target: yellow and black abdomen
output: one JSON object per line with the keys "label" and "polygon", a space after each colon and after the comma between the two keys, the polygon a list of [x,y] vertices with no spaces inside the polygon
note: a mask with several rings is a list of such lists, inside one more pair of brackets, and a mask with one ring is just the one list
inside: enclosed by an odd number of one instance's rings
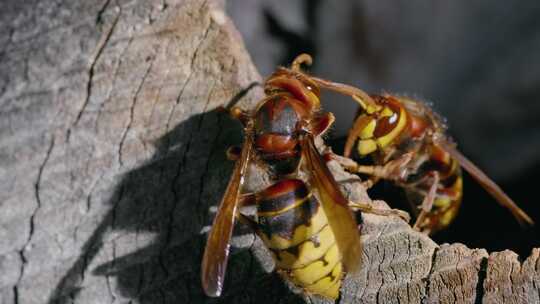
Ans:
{"label": "yellow and black abdomen", "polygon": [[439,184],[439,188],[433,204],[433,208],[428,217],[431,219],[432,233],[446,228],[456,217],[461,205],[463,190],[462,172],[459,163],[451,157],[447,165],[448,171],[443,171]]}
{"label": "yellow and black abdomen", "polygon": [[272,253],[279,272],[296,285],[311,293],[334,299],[338,297],[343,274],[340,256],[333,233],[329,225],[325,214],[317,199],[312,194],[303,181],[296,179],[287,179],[279,182],[257,194],[257,233]]}
{"label": "yellow and black abdomen", "polygon": [[[421,224],[422,228],[428,229],[432,233],[446,228],[456,217],[460,207],[463,193],[463,184],[461,167],[457,160],[453,159],[448,153],[436,145],[431,145],[429,153],[430,157],[419,170],[426,178],[429,172],[436,171],[439,175],[439,182],[431,211],[427,214],[426,222]],[[417,197],[413,200],[420,206],[423,196],[419,197],[412,192],[419,193],[417,191],[406,188],[409,198]],[[417,183],[413,186],[425,193],[429,190],[430,183]]]}

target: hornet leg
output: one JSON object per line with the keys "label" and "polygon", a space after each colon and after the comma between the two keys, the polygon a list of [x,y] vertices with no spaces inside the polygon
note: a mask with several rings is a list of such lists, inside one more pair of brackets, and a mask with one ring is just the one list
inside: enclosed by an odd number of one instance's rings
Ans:
{"label": "hornet leg", "polygon": [[[333,160],[337,161],[341,166],[341,167],[350,172],[356,172],[352,169],[358,167],[357,163],[351,159],[346,157],[343,157],[332,152],[330,148],[327,148],[327,149],[323,156],[326,162]],[[368,189],[372,187],[379,179],[380,178],[375,176],[371,175],[370,175],[369,179],[364,181],[362,181],[362,186],[366,189]]]}
{"label": "hornet leg", "polygon": [[344,149],[344,153],[343,155],[348,158],[349,158],[352,152],[352,149],[357,138],[359,138],[360,134],[365,128],[372,120],[373,119],[369,116],[365,115],[358,117],[355,121],[352,128],[349,131]]}
{"label": "hornet leg", "polygon": [[349,158],[340,156],[332,153],[331,158],[335,160],[344,168],[349,172],[365,174],[373,178],[374,182],[371,183],[376,182],[379,178],[388,180],[393,181],[400,181],[406,174],[405,166],[412,160],[414,153],[407,153],[396,159],[388,162],[384,165],[381,166],[377,165],[368,166],[364,165],[360,165],[353,160]]}
{"label": "hornet leg", "polygon": [[413,228],[414,229],[419,231],[423,223],[426,219],[428,214],[432,209],[435,198],[437,187],[439,184],[439,180],[440,180],[438,172],[432,171],[431,175],[433,176],[432,184],[429,191],[425,197],[420,207],[421,211],[417,218]]}
{"label": "hornet leg", "polygon": [[410,221],[410,217],[408,213],[404,211],[397,209],[388,209],[376,208],[370,205],[371,204],[353,202],[349,201],[349,205],[354,211],[358,210],[362,212],[378,215],[385,216],[397,216],[408,222]]}

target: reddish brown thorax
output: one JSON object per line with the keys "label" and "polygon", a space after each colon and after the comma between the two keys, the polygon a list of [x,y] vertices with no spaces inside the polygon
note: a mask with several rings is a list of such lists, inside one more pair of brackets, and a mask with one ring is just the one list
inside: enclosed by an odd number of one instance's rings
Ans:
{"label": "reddish brown thorax", "polygon": [[319,88],[307,78],[303,79],[301,74],[285,69],[280,69],[268,79],[265,85],[265,90],[268,97],[260,103],[254,115],[255,121],[254,131],[255,135],[255,147],[261,157],[276,175],[286,175],[296,171],[300,158],[298,141],[304,124],[310,121],[315,112],[319,110],[320,103],[319,98]]}
{"label": "reddish brown thorax", "polygon": [[409,125],[409,130],[411,137],[415,138],[419,138],[423,136],[426,130],[429,126],[429,124],[426,120],[416,116],[410,116]]}

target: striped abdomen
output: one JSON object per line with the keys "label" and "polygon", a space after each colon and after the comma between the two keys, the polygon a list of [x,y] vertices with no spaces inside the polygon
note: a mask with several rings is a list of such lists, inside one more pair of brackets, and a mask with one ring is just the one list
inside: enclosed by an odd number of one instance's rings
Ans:
{"label": "striped abdomen", "polygon": [[461,168],[458,162],[442,149],[435,145],[430,145],[429,158],[419,169],[419,175],[413,180],[409,189],[406,187],[407,193],[414,203],[420,205],[424,197],[413,194],[420,192],[427,193],[430,185],[428,182],[418,183],[414,181],[423,180],[429,181],[427,174],[432,171],[438,172],[440,179],[432,210],[429,212],[425,223],[422,223],[423,228],[429,229],[431,233],[438,231],[447,227],[453,220],[456,216],[460,206],[463,192],[463,185]]}
{"label": "striped abdomen", "polygon": [[296,285],[309,292],[333,299],[338,297],[343,274],[340,257],[333,232],[328,224],[326,216],[317,199],[312,194],[303,181],[296,179],[287,179],[279,182],[257,194],[257,204],[258,234],[272,253],[278,270],[282,274]]}

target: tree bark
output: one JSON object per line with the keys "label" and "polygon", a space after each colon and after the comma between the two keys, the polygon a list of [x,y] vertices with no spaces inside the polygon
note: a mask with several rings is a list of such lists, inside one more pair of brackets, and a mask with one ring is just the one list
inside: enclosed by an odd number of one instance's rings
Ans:
{"label": "tree bark", "polygon": [[[0,92],[0,303],[215,303],[326,302],[315,297],[304,297],[272,273],[273,263],[267,251],[253,234],[240,225],[235,233],[223,297],[216,299],[206,298],[200,286],[200,263],[207,230],[232,169],[224,154],[227,146],[241,143],[241,127],[215,108],[235,101],[245,108],[253,107],[262,96],[262,90],[255,84],[261,80],[243,46],[241,39],[218,1],[103,1],[7,1],[1,11]],[[363,267],[359,275],[346,277],[342,292],[341,303],[540,303],[539,249],[521,264],[511,251],[488,254],[484,249],[470,249],[460,244],[438,245],[398,218],[362,215]],[[358,180],[341,184],[350,199],[369,200]],[[354,178],[341,170],[337,164],[329,163],[338,181]],[[372,202],[378,206],[387,206],[382,202]]]}

